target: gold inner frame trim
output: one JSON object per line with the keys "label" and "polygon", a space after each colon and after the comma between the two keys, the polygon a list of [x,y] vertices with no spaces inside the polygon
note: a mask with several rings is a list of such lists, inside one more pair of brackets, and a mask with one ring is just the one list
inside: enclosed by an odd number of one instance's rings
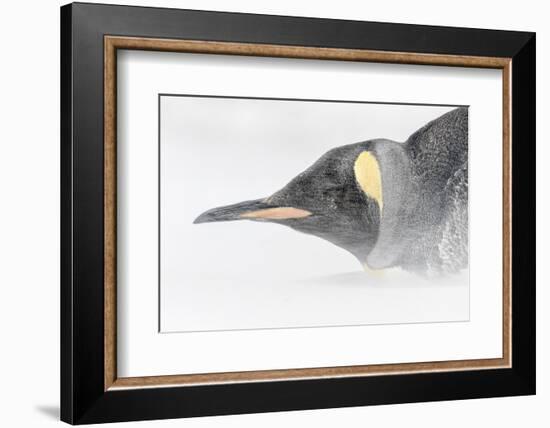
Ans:
{"label": "gold inner frame trim", "polygon": [[[511,162],[511,58],[449,55],[295,46],[130,37],[104,36],[104,386],[104,390],[231,383],[368,376],[373,375],[389,375],[428,372],[456,371],[503,368],[511,367],[511,329],[512,325],[511,312],[511,187],[512,183]],[[116,263],[116,176],[116,119],[117,49],[270,57],[428,65],[502,69],[503,87],[503,300],[502,321],[503,346],[501,358],[426,362],[308,368],[295,368],[271,370],[117,378]]]}

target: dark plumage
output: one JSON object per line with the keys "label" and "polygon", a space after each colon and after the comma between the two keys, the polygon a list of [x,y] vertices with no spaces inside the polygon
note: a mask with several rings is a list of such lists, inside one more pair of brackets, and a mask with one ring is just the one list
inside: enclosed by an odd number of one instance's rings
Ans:
{"label": "dark plumage", "polygon": [[[195,223],[249,219],[279,223],[305,233],[314,235],[329,241],[353,254],[362,264],[374,269],[397,267],[423,273],[445,273],[456,272],[468,266],[468,113],[467,108],[457,108],[430,122],[412,135],[403,144],[385,139],[376,139],[334,148],[326,153],[310,167],[290,181],[285,187],[266,198],[213,209],[196,218]],[[358,163],[359,156],[366,152],[373,159],[363,164]],[[380,195],[377,188],[377,181],[382,190]]]}

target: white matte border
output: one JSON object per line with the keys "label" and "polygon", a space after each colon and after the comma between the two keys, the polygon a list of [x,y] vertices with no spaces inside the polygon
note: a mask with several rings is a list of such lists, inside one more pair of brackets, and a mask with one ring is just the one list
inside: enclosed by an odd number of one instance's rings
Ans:
{"label": "white matte border", "polygon": [[[117,136],[118,153],[117,302],[117,368],[119,377],[375,364],[490,358],[500,358],[502,354],[502,70],[248,57],[132,51],[118,51]],[[158,93],[185,93],[190,94],[321,99],[469,105],[470,287],[470,322],[217,332],[158,334]]]}

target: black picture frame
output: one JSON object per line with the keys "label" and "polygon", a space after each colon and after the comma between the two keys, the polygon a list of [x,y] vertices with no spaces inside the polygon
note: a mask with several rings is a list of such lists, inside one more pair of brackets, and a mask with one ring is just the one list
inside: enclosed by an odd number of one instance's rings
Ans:
{"label": "black picture frame", "polygon": [[[535,37],[535,33],[276,16],[76,3],[61,7],[61,420],[77,424],[307,409],[535,394],[535,385]],[[511,368],[337,378],[119,390],[104,389],[104,97],[104,35],[356,49],[434,54],[503,57],[512,59],[512,307],[512,364]]]}

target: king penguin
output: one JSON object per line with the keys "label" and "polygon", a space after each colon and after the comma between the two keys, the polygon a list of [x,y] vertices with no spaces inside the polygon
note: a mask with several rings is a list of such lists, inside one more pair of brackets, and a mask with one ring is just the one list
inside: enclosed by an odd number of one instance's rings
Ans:
{"label": "king penguin", "polygon": [[415,132],[403,143],[381,138],[333,148],[320,157],[315,163],[294,178],[280,190],[268,197],[211,209],[198,216],[193,223],[245,220],[277,223],[326,240],[352,253],[365,268],[376,270],[396,267],[421,274],[446,274],[458,272],[468,266],[468,111],[465,106],[452,110],[427,124]]}

